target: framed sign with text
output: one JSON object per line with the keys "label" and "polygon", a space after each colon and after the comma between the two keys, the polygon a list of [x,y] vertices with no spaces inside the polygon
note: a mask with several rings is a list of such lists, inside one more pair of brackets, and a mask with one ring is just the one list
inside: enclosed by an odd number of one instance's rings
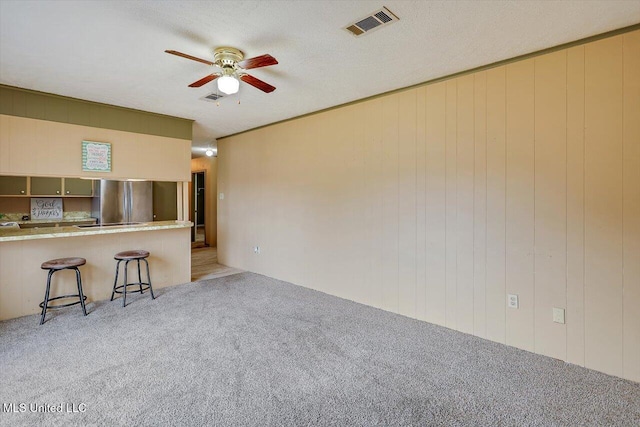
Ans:
{"label": "framed sign with text", "polygon": [[63,219],[63,207],[62,198],[31,198],[31,209],[30,211],[32,219]]}
{"label": "framed sign with text", "polygon": [[111,144],[107,143],[90,141],[82,141],[82,170],[92,172],[111,172]]}

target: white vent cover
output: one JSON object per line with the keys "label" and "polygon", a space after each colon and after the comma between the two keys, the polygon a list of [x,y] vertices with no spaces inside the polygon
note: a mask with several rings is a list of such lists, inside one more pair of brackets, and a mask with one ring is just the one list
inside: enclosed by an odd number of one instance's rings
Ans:
{"label": "white vent cover", "polygon": [[210,102],[215,102],[219,99],[224,97],[224,95],[220,93],[213,92],[199,99]]}
{"label": "white vent cover", "polygon": [[387,8],[383,6],[383,8],[368,15],[343,28],[353,35],[357,37],[367,33],[369,33],[382,27],[399,20],[400,19]]}

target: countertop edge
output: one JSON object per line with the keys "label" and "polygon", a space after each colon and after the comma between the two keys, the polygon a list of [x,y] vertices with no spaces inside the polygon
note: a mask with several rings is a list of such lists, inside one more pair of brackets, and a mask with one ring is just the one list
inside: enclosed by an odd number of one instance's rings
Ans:
{"label": "countertop edge", "polygon": [[[93,228],[89,229],[83,228],[78,228],[74,226],[59,227],[54,231],[46,228],[32,229],[23,229],[11,232],[14,235],[3,236],[0,232],[0,242],[6,242],[55,238],[76,237],[94,235],[123,233],[147,231],[187,228],[191,228],[194,224],[188,221],[159,221],[157,224],[151,223],[143,225],[131,226],[119,226],[100,228]],[[36,233],[32,230],[38,230]]]}
{"label": "countertop edge", "polygon": [[74,218],[52,219],[43,219],[17,220],[13,221],[9,220],[5,221],[0,221],[1,222],[15,222],[20,225],[29,224],[50,224],[63,223],[86,222],[97,222],[97,218],[89,217],[85,218]]}

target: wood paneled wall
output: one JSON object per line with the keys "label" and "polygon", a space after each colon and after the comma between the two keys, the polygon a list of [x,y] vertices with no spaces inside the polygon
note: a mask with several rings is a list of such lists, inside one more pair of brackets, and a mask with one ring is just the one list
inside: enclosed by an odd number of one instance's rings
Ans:
{"label": "wood paneled wall", "polygon": [[[377,307],[640,382],[640,31],[635,31],[263,128],[219,141],[219,191],[226,193],[218,208],[218,252],[221,262]],[[566,325],[552,322],[552,307],[566,308]],[[506,294],[519,295],[519,309],[506,308]]]}

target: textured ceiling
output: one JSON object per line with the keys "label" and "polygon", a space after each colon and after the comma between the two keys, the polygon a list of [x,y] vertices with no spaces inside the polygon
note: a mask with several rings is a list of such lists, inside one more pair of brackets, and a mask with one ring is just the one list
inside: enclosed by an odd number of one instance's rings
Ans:
{"label": "textured ceiling", "polygon": [[[640,1],[396,1],[392,0],[320,1],[20,1],[1,0],[0,5],[0,82],[9,85],[180,117],[194,119],[194,147],[204,147],[216,138],[516,56],[640,22]],[[251,74],[276,86],[276,92],[268,94],[242,83],[240,93],[220,100],[220,106],[199,99],[216,90],[215,81],[197,89],[186,86],[213,71],[207,65],[163,53],[165,49],[173,49],[206,59],[213,59],[212,50],[219,46],[232,46],[243,50],[248,58],[268,53],[279,59],[279,65],[251,70]],[[384,6],[399,16],[400,21],[356,39],[341,28]]]}

